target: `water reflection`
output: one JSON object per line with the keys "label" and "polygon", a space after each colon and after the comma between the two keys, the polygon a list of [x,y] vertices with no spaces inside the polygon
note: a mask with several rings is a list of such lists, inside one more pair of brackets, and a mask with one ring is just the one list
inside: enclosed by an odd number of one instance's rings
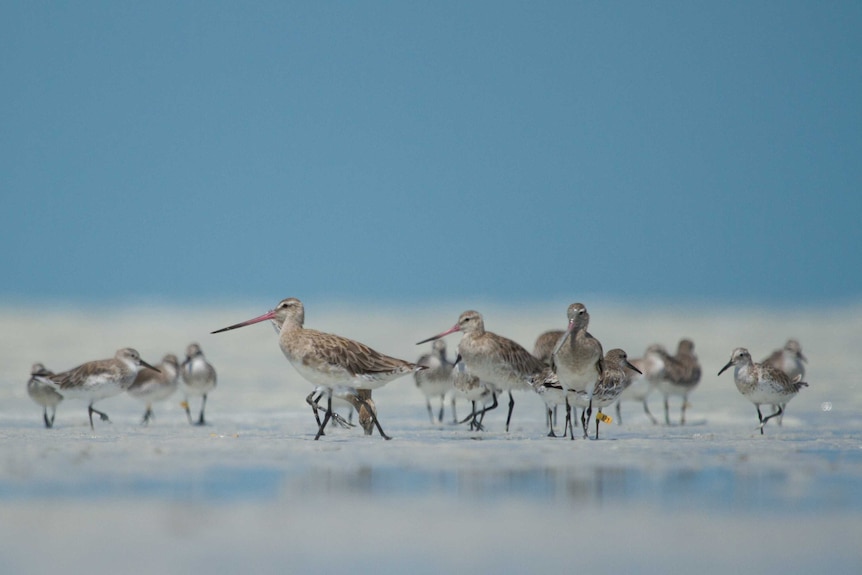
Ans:
{"label": "water reflection", "polygon": [[484,471],[476,470],[434,470],[379,466],[362,466],[353,469],[307,468],[295,471],[270,468],[212,468],[198,474],[128,479],[113,477],[66,482],[0,482],[0,501],[27,499],[148,498],[203,502],[272,501],[319,497],[386,498],[389,502],[404,496],[411,499],[438,497],[474,502],[493,502],[501,499],[540,502],[557,505],[592,506],[638,504],[655,505],[670,510],[700,509],[757,512],[848,510],[862,510],[862,490],[858,476],[837,474],[811,475],[774,469],[740,470],[727,467],[691,468],[659,471],[622,467],[597,467],[589,469],[567,470],[547,468]]}
{"label": "water reflection", "polygon": [[438,495],[471,501],[491,501],[503,498],[512,498],[568,504],[575,506],[615,504],[655,504],[667,509],[710,508],[729,510],[768,511],[862,509],[862,485],[857,477],[837,475],[810,477],[779,470],[741,471],[723,467],[652,472],[638,468],[602,467],[576,471],[545,468],[491,472],[407,470],[399,468],[366,466],[352,471],[325,469],[308,470],[299,476],[284,478],[283,497],[293,493],[334,496],[341,495],[394,498]]}

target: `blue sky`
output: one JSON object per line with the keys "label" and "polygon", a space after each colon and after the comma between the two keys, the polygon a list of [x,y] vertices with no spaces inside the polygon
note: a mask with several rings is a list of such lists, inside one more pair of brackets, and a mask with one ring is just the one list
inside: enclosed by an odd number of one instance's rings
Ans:
{"label": "blue sky", "polygon": [[252,299],[271,305],[284,296],[382,301],[569,301],[592,296],[637,302],[688,300],[791,305],[862,300],[862,5],[858,2],[157,2],[22,2],[0,4],[0,241],[0,301],[213,301]]}

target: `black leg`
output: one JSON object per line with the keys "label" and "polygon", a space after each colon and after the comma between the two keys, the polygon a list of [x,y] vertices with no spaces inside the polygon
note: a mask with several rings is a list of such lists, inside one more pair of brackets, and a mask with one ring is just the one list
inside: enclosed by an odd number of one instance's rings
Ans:
{"label": "black leg", "polygon": [[94,412],[100,416],[101,421],[110,421],[108,415],[103,412],[97,410],[92,407],[92,403],[88,407],[88,412],[91,428],[91,430],[94,430],[92,417]]}
{"label": "black leg", "polygon": [[554,430],[553,423],[553,411],[551,407],[546,407],[547,418],[546,416],[549,431],[547,437],[556,437]]}
{"label": "black leg", "polygon": [[582,422],[584,435],[584,439],[589,439],[588,431],[588,427],[590,418],[592,414],[592,404],[590,399],[587,407],[582,412]]}
{"label": "black leg", "polygon": [[382,437],[387,440],[391,440],[391,437],[385,434],[380,425],[376,415],[374,411],[370,407],[364,400],[359,400],[361,406],[365,408],[370,415],[372,420],[379,432]]}
{"label": "black leg", "polygon": [[53,427],[54,422],[56,414],[56,406],[52,407],[52,412],[50,420],[50,426],[48,427]]}
{"label": "black leg", "polygon": [[463,423],[469,420],[472,420],[477,423],[478,427],[481,428],[481,424],[484,418],[485,413],[494,409],[498,407],[498,403],[496,393],[492,393],[492,406],[487,406],[483,405],[482,409],[476,413],[475,408],[475,402],[473,402],[474,409],[474,413],[469,417],[464,419],[459,423]]}
{"label": "black leg", "polygon": [[457,424],[458,420],[457,421],[456,408],[456,400],[454,395],[453,393],[451,400],[451,408],[453,420],[453,424]]}
{"label": "black leg", "polygon": [[762,436],[764,433],[763,427],[764,425],[764,421],[760,408],[759,404],[755,404],[756,406],[758,416],[760,425],[760,432]]}
{"label": "black leg", "polygon": [[761,433],[763,433],[763,428],[768,421],[769,420],[775,417],[783,414],[783,408],[779,404],[776,411],[770,415],[762,419],[761,428]]}
{"label": "black leg", "polygon": [[327,408],[322,423],[319,428],[316,437],[315,435],[315,440],[319,440],[320,436],[324,434],[324,430],[332,415],[332,398],[330,393],[327,398]]}
{"label": "black leg", "polygon": [[666,425],[671,425],[669,417],[669,398],[666,394],[664,397],[664,407],[665,419]]}
{"label": "black leg", "polygon": [[47,412],[47,407],[43,407],[43,417],[46,428],[51,428],[53,423],[52,419],[49,419]]}
{"label": "black leg", "polygon": [[316,391],[312,391],[306,398],[306,402],[312,409],[318,428],[320,428],[321,421],[318,412],[320,408],[318,402],[320,398],[320,394],[315,398]]}
{"label": "black leg", "polygon": [[485,415],[487,412],[497,408],[499,404],[498,403],[497,397],[496,393],[492,393],[492,404],[490,407],[483,405],[482,410],[478,414],[479,419],[478,424],[480,430],[484,430],[483,423]]}
{"label": "black leg", "polygon": [[[599,427],[601,418],[597,417],[596,420],[596,434],[595,439],[598,440],[599,438]],[[602,412],[601,407],[598,411],[599,416],[603,413]]]}
{"label": "black leg", "polygon": [[442,424],[444,416],[445,400],[445,395],[441,395],[440,398],[440,407],[438,419],[437,421]]}
{"label": "black leg", "polygon": [[643,403],[644,412],[646,413],[654,425],[658,424],[657,420],[651,413],[648,406],[647,400],[648,399],[644,398]]}
{"label": "black leg", "polygon": [[147,425],[150,419],[155,417],[154,416],[154,415],[150,404],[148,404],[141,423],[143,425]]}
{"label": "black leg", "polygon": [[430,400],[427,396],[426,399],[426,406],[430,422],[433,424],[434,423],[434,419],[432,407],[430,401]]}
{"label": "black leg", "polygon": [[687,395],[683,396],[681,411],[681,416],[680,425],[685,425],[685,414],[687,406]]}
{"label": "black leg", "polygon": [[618,424],[618,425],[622,425],[621,414],[621,402],[619,399],[616,403],[616,413]]}
{"label": "black leg", "polygon": [[188,402],[188,398],[186,398],[181,404],[184,408],[186,413],[189,424],[192,425],[194,424],[190,411],[189,403]]}
{"label": "black leg", "polygon": [[509,402],[508,406],[509,406],[507,418],[506,423],[506,432],[510,431],[509,430],[511,417],[514,406],[514,399],[511,390],[507,393],[509,393]]}
{"label": "black leg", "polygon": [[[566,398],[565,409],[565,418],[564,437],[568,432],[570,440],[574,440],[573,425],[571,413],[571,406],[568,401],[568,398]],[[575,408],[575,416],[577,416],[577,408]]]}
{"label": "black leg", "polygon": [[202,399],[202,403],[198,421],[197,421],[196,425],[201,426],[205,425],[205,407],[208,395],[204,394]]}

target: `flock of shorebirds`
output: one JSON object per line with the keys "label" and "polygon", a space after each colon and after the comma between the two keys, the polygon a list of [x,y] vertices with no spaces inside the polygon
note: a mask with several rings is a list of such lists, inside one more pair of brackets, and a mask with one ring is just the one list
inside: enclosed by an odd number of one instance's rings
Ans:
{"label": "flock of shorebirds", "polygon": [[[431,421],[443,421],[446,396],[451,397],[453,422],[468,423],[471,430],[483,430],[485,414],[498,406],[503,394],[509,395],[505,429],[509,431],[514,405],[513,391],[532,391],[545,402],[548,436],[555,436],[556,411],[561,407],[566,411],[563,435],[574,439],[578,409],[583,437],[587,439],[595,408],[595,439],[599,438],[599,423],[613,420],[602,410],[615,404],[617,416],[621,420],[620,403],[627,400],[641,402],[646,415],[656,424],[646,399],[655,390],[663,395],[665,424],[670,424],[669,398],[677,395],[682,401],[680,424],[684,424],[688,397],[701,380],[701,368],[691,340],[682,338],[674,356],[659,344],[649,346],[641,359],[629,359],[625,351],[616,347],[604,354],[602,344],[588,332],[590,317],[584,304],[574,303],[567,308],[567,329],[547,331],[538,337],[532,354],[512,340],[486,330],[480,312],[463,311],[454,327],[417,343],[433,342],[432,351],[413,363],[385,355],[349,338],[305,328],[304,306],[300,300],[288,297],[264,315],[211,332],[215,334],[269,320],[277,331],[282,352],[300,375],[315,387],[306,400],[311,407],[317,425],[316,440],[323,436],[329,422],[351,427],[353,423],[333,410],[333,402],[345,402],[357,412],[360,425],[369,436],[375,429],[388,440],[380,424],[371,391],[410,373],[424,396]],[[95,412],[105,422],[109,417],[92,406],[96,401],[125,392],[146,403],[143,424],[153,418],[152,403],[171,397],[181,383],[185,396],[183,403],[190,424],[203,425],[207,395],[216,387],[216,373],[196,342],[188,346],[182,365],[174,354],[167,354],[158,366],[147,364],[133,348],[119,349],[114,358],[88,362],[63,373],[53,373],[35,363],[27,386],[29,395],[43,407],[44,424],[52,428],[57,405],[65,398],[86,399],[91,429]],[[746,348],[736,348],[718,376],[733,366],[735,386],[756,407],[761,435],[768,420],[778,417],[779,425],[787,403],[807,384],[803,380],[806,360],[796,339],[757,364]],[[456,332],[462,332],[455,361],[448,361],[443,337]],[[472,407],[469,417],[458,421],[454,407],[455,392],[466,398]],[[189,396],[202,396],[200,415],[195,422],[188,406]],[[439,415],[432,410],[431,398],[440,398]],[[773,411],[764,417],[761,407],[772,406]]]}
{"label": "flock of shorebirds", "polygon": [[[102,421],[110,421],[108,415],[92,407],[96,401],[125,392],[146,404],[142,423],[147,424],[154,416],[152,408],[153,403],[165,400],[177,391],[181,380],[185,397],[182,403],[190,424],[205,425],[205,407],[208,394],[215,389],[217,381],[216,371],[206,359],[198,343],[193,343],[187,346],[185,358],[181,365],[176,355],[170,353],[165,355],[157,367],[145,362],[136,350],[129,348],[119,349],[113,358],[88,362],[62,373],[52,373],[40,363],[33,364],[27,390],[30,397],[43,408],[43,419],[46,427],[53,427],[57,406],[66,398],[87,400],[90,426],[93,430],[93,414],[98,415]],[[192,419],[189,403],[189,396],[202,398],[200,411],[197,420]]]}

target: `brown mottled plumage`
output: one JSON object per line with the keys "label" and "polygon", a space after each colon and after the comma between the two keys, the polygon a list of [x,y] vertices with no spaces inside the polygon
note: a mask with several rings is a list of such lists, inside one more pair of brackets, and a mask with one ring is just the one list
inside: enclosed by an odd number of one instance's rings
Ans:
{"label": "brown mottled plumage", "polygon": [[697,357],[694,353],[694,343],[688,339],[681,339],[678,344],[677,354],[673,357],[660,347],[655,348],[655,352],[663,362],[663,370],[655,377],[656,387],[664,396],[665,423],[670,426],[669,411],[669,396],[674,395],[681,396],[682,400],[680,425],[685,425],[685,412],[687,407],[689,395],[699,382],[701,377],[701,368]]}
{"label": "brown mottled plumage", "polygon": [[127,391],[131,396],[145,403],[146,408],[141,424],[147,424],[154,416],[152,409],[152,403],[167,399],[177,390],[179,379],[179,360],[175,354],[166,354],[158,367],[160,371],[144,370],[139,371],[134,381]]}
{"label": "brown mottled plumage", "polygon": [[141,359],[137,351],[130,348],[122,348],[110,359],[90,361],[63,373],[37,377],[43,381],[52,383],[65,398],[78,398],[88,400],[88,412],[91,429],[93,429],[92,414],[97,413],[103,421],[109,421],[108,415],[92,408],[96,401],[124,392],[133,383],[139,370],[143,368],[159,371]]}
{"label": "brown mottled plumage", "polygon": [[[760,363],[771,365],[782,371],[792,380],[797,378],[804,379],[806,370],[805,365],[807,358],[803,355],[799,341],[792,339],[788,339],[783,348],[776,350]],[[778,418],[778,425],[781,426],[783,421],[783,412]],[[783,411],[785,406],[781,405]],[[778,409],[778,405],[773,406]]]}
{"label": "brown mottled plumage", "polygon": [[[571,404],[584,410],[581,418],[585,438],[589,435],[586,426],[592,413],[591,398],[595,384],[601,378],[603,370],[603,351],[601,343],[588,332],[590,317],[585,305],[581,303],[571,303],[567,309],[568,324],[563,336],[558,341],[552,353],[552,365],[563,388],[567,391],[566,416],[567,425],[571,425]],[[573,439],[573,429],[569,435]]]}
{"label": "brown mottled plumage", "polygon": [[550,367],[553,351],[560,339],[565,334],[565,330],[550,330],[541,334],[536,340],[533,351],[533,355],[538,359]]}
{"label": "brown mottled plumage", "polygon": [[[720,375],[731,366],[735,366],[734,375],[734,381],[741,394],[755,404],[758,413],[760,433],[764,433],[763,429],[768,420],[783,414],[785,405],[804,387],[809,385],[801,380],[801,375],[791,380],[783,371],[768,364],[754,363],[749,352],[746,348],[736,348],[732,353],[730,360],[717,374]],[[760,409],[762,404],[770,404],[778,407],[774,413],[764,418]]]}
{"label": "brown mottled plumage", "polygon": [[[598,408],[598,413],[602,414],[602,409],[616,402],[621,394],[631,383],[631,376],[626,369],[641,373],[639,369],[628,361],[626,352],[618,348],[610,350],[604,357],[602,376],[596,384],[591,397],[591,405]],[[596,440],[599,436],[599,417],[596,421]],[[571,392],[577,395],[586,395],[587,391],[582,392]],[[581,402],[587,401],[584,397]]]}
{"label": "brown mottled plumage", "polygon": [[[278,303],[276,308],[258,317],[212,332],[219,333],[271,319],[279,330],[279,341],[281,349],[288,360],[301,375],[315,386],[321,386],[330,390],[339,386],[368,390],[376,389],[397,378],[425,368],[409,362],[384,355],[363,344],[341,336],[304,328],[304,306],[298,298],[287,298]],[[321,436],[331,416],[331,399],[330,395],[326,414],[315,439]],[[376,416],[370,415],[383,438],[390,439],[382,430]]]}
{"label": "brown mottled plumage", "polygon": [[510,400],[506,426],[508,432],[514,402],[511,391],[530,389],[530,379],[544,368],[544,364],[516,342],[504,337],[485,330],[483,318],[478,311],[468,310],[461,314],[456,325],[444,332],[421,341],[417,345],[440,338],[460,330],[464,335],[458,345],[459,357],[464,364],[468,373],[475,375],[488,384],[492,384],[499,390],[508,391]]}

